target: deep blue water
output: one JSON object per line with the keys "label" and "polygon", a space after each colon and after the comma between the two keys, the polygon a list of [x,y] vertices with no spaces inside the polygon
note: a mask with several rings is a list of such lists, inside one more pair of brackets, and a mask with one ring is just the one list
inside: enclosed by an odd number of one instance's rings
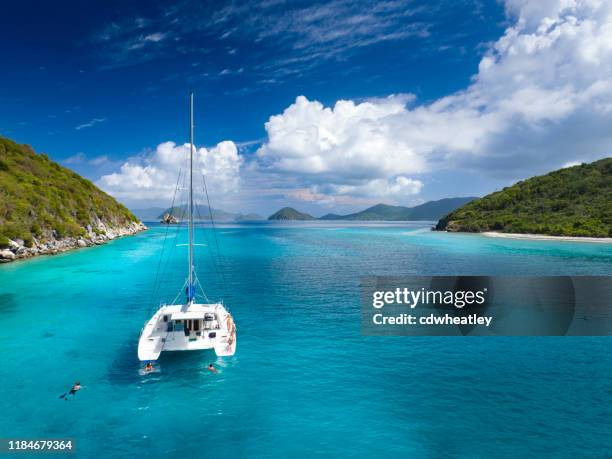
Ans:
{"label": "deep blue water", "polygon": [[[152,457],[428,457],[612,457],[612,338],[549,337],[545,338],[361,337],[359,319],[359,279],[361,275],[446,274],[531,275],[612,274],[612,245],[602,244],[506,240],[467,235],[430,232],[426,224],[346,225],[316,223],[224,225],[218,229],[220,258],[210,229],[199,229],[198,240],[209,245],[197,248],[200,278],[211,300],[224,299],[239,325],[237,355],[220,360],[211,352],[166,354],[160,359],[161,373],[140,377],[136,349],[139,331],[161,297],[170,302],[181,287],[186,270],[183,230],[156,226],[143,233],[102,246],[0,266],[0,437],[75,438],[78,457],[134,457],[145,452]],[[70,402],[57,399],[77,378],[86,387]],[[164,268],[163,282],[153,283],[158,265]],[[217,376],[205,371],[211,361],[221,369]],[[166,230],[164,257],[159,263]],[[160,295],[151,295],[158,284]]]}

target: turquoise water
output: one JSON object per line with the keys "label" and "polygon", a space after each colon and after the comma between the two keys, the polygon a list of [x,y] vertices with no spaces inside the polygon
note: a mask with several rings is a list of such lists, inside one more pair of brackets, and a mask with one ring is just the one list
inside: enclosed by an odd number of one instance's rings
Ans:
{"label": "turquoise water", "polygon": [[[146,451],[151,457],[469,457],[612,457],[612,338],[454,338],[361,337],[359,319],[359,277],[363,275],[458,274],[521,275],[612,274],[612,246],[603,244],[519,241],[430,232],[425,224],[353,225],[317,224],[223,225],[218,231],[222,257],[211,257],[215,244],[209,229],[198,229],[198,239],[209,247],[198,247],[199,273],[211,300],[224,298],[239,326],[237,355],[218,360],[212,352],[163,354],[160,373],[141,377],[135,351],[140,329],[161,296],[170,302],[181,288],[185,272],[183,231],[159,227],[103,246],[0,266],[0,437],[75,438],[78,457],[133,457]],[[161,266],[166,273],[153,300],[154,281],[166,230],[169,234]],[[78,378],[85,387],[71,402],[57,399]],[[205,371],[209,362],[217,362],[218,376]]]}

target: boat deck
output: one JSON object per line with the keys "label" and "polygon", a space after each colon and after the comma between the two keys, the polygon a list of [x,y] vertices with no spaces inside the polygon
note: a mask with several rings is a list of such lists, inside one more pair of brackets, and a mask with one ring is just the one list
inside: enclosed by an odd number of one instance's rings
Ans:
{"label": "boat deck", "polygon": [[156,360],[163,351],[181,351],[210,349],[214,348],[217,355],[226,356],[233,355],[235,351],[236,341],[235,325],[231,316],[221,303],[209,304],[173,305],[162,306],[147,323],[144,328],[139,342],[138,353],[139,359],[145,361]]}

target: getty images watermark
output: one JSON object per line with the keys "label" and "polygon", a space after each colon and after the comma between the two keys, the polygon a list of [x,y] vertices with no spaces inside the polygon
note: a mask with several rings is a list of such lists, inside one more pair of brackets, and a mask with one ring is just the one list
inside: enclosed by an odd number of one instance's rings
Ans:
{"label": "getty images watermark", "polygon": [[[397,287],[393,290],[377,290],[372,293],[372,308],[380,309],[387,305],[403,305],[408,308],[413,309],[420,305],[434,306],[438,305],[451,306],[461,309],[467,306],[482,305],[486,303],[486,294],[489,288],[485,287],[481,290],[459,290],[455,291],[427,290],[423,288],[415,291],[405,287]],[[480,316],[473,314],[461,317],[454,316],[447,313],[441,316],[434,313],[425,316],[408,313],[401,313],[397,315],[386,315],[381,312],[373,314],[372,320],[375,325],[456,325],[475,324],[489,326],[492,320],[492,316]]]}
{"label": "getty images watermark", "polygon": [[498,277],[480,276],[412,276],[408,277],[363,277],[361,284],[361,329],[363,335],[507,335],[610,335],[612,331],[612,310],[610,302],[612,297],[612,278],[603,276]]}

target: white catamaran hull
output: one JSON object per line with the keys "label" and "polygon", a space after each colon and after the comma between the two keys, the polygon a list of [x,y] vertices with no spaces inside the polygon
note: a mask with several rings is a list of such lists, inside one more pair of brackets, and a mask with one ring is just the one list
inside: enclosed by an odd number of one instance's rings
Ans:
{"label": "white catamaran hull", "polygon": [[163,351],[181,351],[214,349],[217,356],[230,356],[234,354],[236,349],[236,328],[232,317],[222,304],[193,304],[187,305],[176,305],[162,306],[145,325],[139,341],[138,356],[141,361],[157,360]]}

